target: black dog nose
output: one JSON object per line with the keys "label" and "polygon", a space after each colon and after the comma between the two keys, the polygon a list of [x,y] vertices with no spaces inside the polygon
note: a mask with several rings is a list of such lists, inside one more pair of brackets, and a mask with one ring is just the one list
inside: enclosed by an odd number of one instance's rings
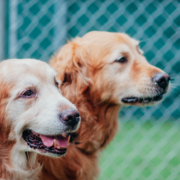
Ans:
{"label": "black dog nose", "polygon": [[63,110],[60,114],[59,117],[60,115],[60,119],[64,124],[72,127],[72,129],[75,129],[78,124],[80,120],[80,116],[79,112],[75,109],[65,109],[67,110]]}
{"label": "black dog nose", "polygon": [[154,83],[158,84],[157,85],[165,90],[169,84],[170,79],[171,79],[169,75],[165,73],[158,73],[158,75],[157,73],[153,79]]}

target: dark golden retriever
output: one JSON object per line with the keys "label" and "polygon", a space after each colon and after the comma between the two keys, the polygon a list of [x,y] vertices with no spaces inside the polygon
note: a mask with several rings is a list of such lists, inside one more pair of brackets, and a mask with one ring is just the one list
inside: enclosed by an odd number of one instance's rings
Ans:
{"label": "dark golden retriever", "polygon": [[50,64],[58,73],[57,78],[62,81],[60,87],[64,96],[77,106],[79,112],[82,118],[81,124],[79,129],[75,135],[74,144],[69,145],[66,155],[59,159],[53,159],[41,156],[40,160],[44,162],[43,175],[43,179],[80,180],[92,180],[97,178],[99,171],[98,164],[98,160],[101,151],[113,138],[116,133],[118,125],[118,113],[122,105],[136,105],[140,106],[156,104],[162,100],[163,96],[168,90],[170,77],[160,69],[149,64],[144,56],[142,50],[138,47],[139,42],[123,33],[95,32],[91,32],[80,38],[76,38],[68,43],[51,59]]}

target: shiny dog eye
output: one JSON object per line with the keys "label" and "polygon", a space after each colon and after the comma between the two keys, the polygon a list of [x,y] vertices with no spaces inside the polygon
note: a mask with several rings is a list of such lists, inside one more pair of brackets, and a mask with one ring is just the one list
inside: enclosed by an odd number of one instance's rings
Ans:
{"label": "shiny dog eye", "polygon": [[59,84],[56,80],[55,82],[55,86],[58,88],[59,88]]}
{"label": "shiny dog eye", "polygon": [[32,90],[28,90],[21,95],[24,97],[32,97],[30,96],[35,95],[35,91],[34,93]]}
{"label": "shiny dog eye", "polygon": [[120,57],[122,56],[118,57],[115,61],[116,62],[122,63],[126,63],[127,62],[127,58],[125,57]]}

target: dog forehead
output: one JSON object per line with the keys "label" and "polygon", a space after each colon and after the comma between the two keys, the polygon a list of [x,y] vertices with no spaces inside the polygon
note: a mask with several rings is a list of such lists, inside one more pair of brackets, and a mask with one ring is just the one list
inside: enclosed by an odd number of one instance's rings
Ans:
{"label": "dog forehead", "polygon": [[107,54],[111,54],[113,51],[117,49],[127,51],[127,49],[130,50],[134,50],[137,46],[139,43],[138,41],[132,38],[126,34],[124,33],[120,33],[102,32],[95,31],[87,34],[80,39],[76,39],[78,40],[76,41],[85,46],[89,53],[89,54],[96,55],[106,56]]}
{"label": "dog forehead", "polygon": [[110,62],[114,60],[124,53],[129,53],[133,54],[133,52],[137,50],[137,47],[139,43],[138,41],[132,38],[126,34],[124,33],[115,33],[105,32],[101,32],[93,31],[95,32],[91,32],[84,36],[83,36],[81,40],[79,39],[77,39],[77,41],[86,47],[87,51],[89,54],[90,59],[93,64],[95,65],[99,63],[106,63],[107,61]]}
{"label": "dog forehead", "polygon": [[1,78],[5,79],[4,80],[9,82],[10,81],[16,82],[23,79],[25,77],[29,76],[35,77],[32,79],[38,79],[42,81],[47,80],[52,80],[56,74],[56,72],[46,63],[38,60],[32,59],[20,59],[22,60],[16,59],[12,59],[10,60],[6,60],[1,63],[0,64],[0,70]]}

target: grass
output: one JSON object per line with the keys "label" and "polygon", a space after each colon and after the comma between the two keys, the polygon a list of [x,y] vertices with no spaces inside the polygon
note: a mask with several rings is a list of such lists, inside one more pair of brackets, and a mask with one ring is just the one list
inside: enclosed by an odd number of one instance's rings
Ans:
{"label": "grass", "polygon": [[160,180],[180,180],[180,124],[173,122],[157,122],[151,121],[143,123],[136,121],[130,121],[128,122],[120,123],[121,125],[120,130],[114,139],[111,143],[103,152],[100,159],[100,167],[101,171],[100,175],[99,180]]}

